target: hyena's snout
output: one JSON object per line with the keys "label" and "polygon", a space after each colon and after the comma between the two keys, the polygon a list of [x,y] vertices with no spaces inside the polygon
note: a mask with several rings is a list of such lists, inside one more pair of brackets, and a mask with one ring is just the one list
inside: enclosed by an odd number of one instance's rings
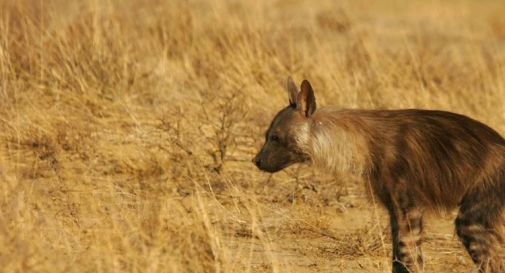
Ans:
{"label": "hyena's snout", "polygon": [[269,161],[265,152],[264,149],[261,149],[256,155],[253,159],[252,161],[256,166],[259,169],[263,171],[268,171],[270,166]]}
{"label": "hyena's snout", "polygon": [[253,162],[257,167],[259,169],[266,172],[273,173],[277,172],[285,168],[294,163],[301,162],[301,161],[296,160],[290,152],[285,152],[279,153],[269,150],[262,149],[255,157],[253,160]]}
{"label": "hyena's snout", "polygon": [[259,152],[252,160],[252,161],[257,167],[261,169],[260,167],[261,165],[261,158],[259,156]]}
{"label": "hyena's snout", "polygon": [[256,166],[259,169],[263,171],[268,171],[271,169],[269,165],[268,159],[266,158],[265,153],[262,148],[262,150],[260,150],[252,160],[252,161]]}

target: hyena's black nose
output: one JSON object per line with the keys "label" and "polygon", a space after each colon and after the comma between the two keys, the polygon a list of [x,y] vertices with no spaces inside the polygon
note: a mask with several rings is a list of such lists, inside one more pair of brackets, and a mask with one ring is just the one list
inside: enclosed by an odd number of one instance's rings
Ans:
{"label": "hyena's black nose", "polygon": [[257,167],[260,167],[261,161],[261,160],[257,155],[253,160],[253,161]]}

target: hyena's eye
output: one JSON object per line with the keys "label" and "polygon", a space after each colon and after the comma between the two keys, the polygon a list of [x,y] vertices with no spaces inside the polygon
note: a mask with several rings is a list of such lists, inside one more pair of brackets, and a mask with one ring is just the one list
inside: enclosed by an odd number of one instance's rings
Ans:
{"label": "hyena's eye", "polygon": [[278,143],[280,142],[280,138],[276,135],[271,135],[270,137],[270,141],[275,142],[273,143]]}

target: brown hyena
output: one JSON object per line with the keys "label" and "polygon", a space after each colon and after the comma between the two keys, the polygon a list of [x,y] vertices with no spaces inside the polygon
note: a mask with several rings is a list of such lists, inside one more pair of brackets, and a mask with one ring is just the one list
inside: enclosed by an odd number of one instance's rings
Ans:
{"label": "brown hyena", "polygon": [[269,172],[276,172],[292,164],[309,161],[332,171],[344,171],[355,172],[362,176],[370,190],[389,212],[393,247],[393,272],[423,272],[423,263],[421,249],[422,222],[423,212],[427,210],[443,210],[459,207],[459,212],[455,223],[457,235],[481,272],[504,272],[499,256],[501,216],[505,206],[505,140],[494,130],[482,123],[462,115],[441,111],[411,109],[401,110],[348,110],[325,108],[316,111],[316,101],[310,82],[303,80],[300,92],[289,77],[288,84],[289,105],[276,115],[266,133],[266,141],[254,160],[259,169]]}

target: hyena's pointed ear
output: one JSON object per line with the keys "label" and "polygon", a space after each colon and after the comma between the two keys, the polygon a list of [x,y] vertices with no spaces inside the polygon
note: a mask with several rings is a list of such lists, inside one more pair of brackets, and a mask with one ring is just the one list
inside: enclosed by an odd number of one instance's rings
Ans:
{"label": "hyena's pointed ear", "polygon": [[297,100],[298,90],[291,76],[289,76],[287,80],[287,88],[289,99],[290,106],[291,105],[296,106]]}
{"label": "hyena's pointed ear", "polygon": [[306,117],[309,117],[315,112],[316,108],[316,102],[314,92],[309,82],[310,81],[304,80],[301,85],[301,90],[298,94],[297,99],[297,109],[303,113]]}

